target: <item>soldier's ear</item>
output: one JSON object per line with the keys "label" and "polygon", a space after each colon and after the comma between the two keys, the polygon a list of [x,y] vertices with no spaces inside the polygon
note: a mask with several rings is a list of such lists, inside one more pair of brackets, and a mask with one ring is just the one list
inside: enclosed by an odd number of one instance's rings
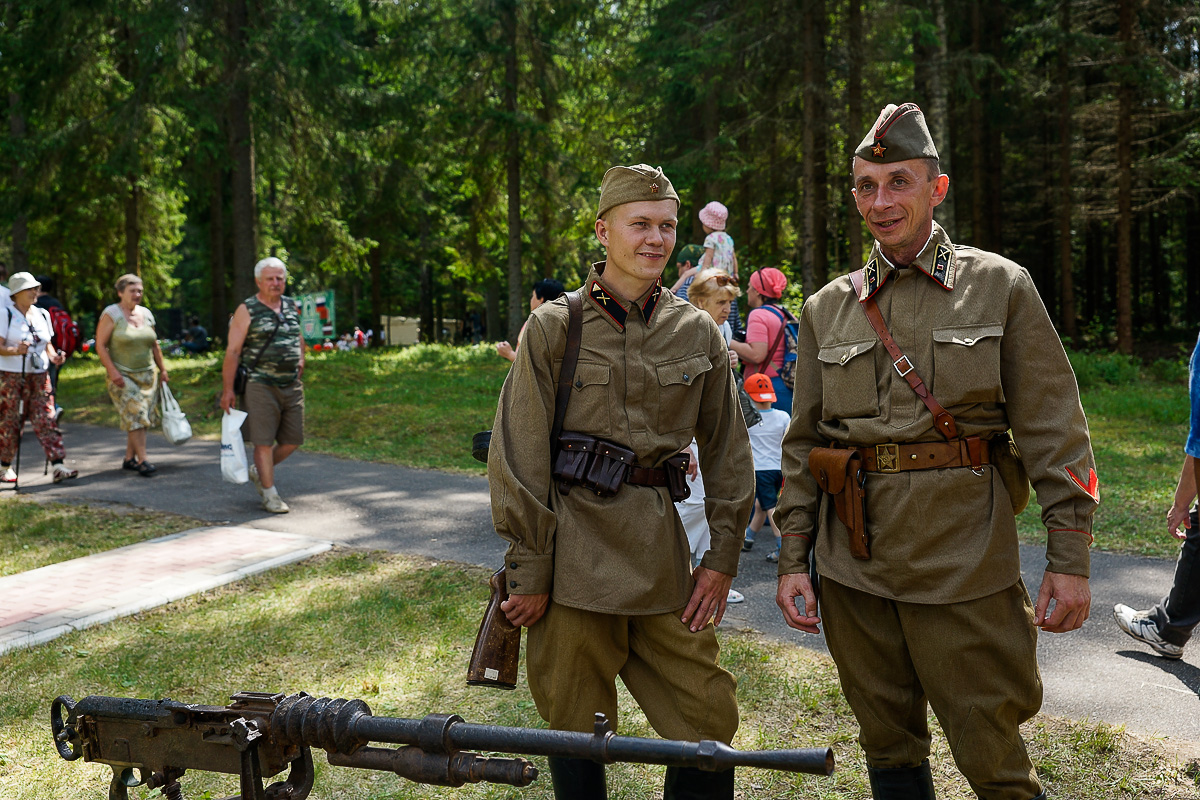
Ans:
{"label": "soldier's ear", "polygon": [[595,234],[598,240],[604,247],[608,246],[607,224],[605,219],[601,217],[596,220],[595,225]]}
{"label": "soldier's ear", "polygon": [[948,193],[949,185],[949,177],[945,174],[941,174],[934,180],[934,187],[932,197],[932,203],[935,207],[940,204],[945,200]]}

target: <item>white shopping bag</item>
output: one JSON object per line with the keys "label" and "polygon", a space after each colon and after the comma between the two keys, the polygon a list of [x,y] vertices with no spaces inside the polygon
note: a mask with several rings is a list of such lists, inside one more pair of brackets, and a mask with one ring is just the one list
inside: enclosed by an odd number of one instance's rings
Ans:
{"label": "white shopping bag", "polygon": [[249,482],[248,465],[244,441],[240,429],[248,415],[244,411],[232,409],[222,417],[221,465],[223,479],[227,482],[241,484]]}
{"label": "white shopping bag", "polygon": [[160,386],[162,429],[165,437],[172,445],[182,445],[193,436],[190,424],[170,390],[167,384],[163,382]]}

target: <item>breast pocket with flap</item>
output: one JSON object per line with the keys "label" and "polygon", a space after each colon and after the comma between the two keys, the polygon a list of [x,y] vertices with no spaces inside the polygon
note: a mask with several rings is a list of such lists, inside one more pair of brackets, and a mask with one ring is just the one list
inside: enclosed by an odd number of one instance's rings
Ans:
{"label": "breast pocket with flap", "polygon": [[580,361],[577,365],[571,386],[572,390],[564,423],[564,429],[582,432],[603,438],[612,435],[612,414],[613,402],[610,381],[610,365]]}
{"label": "breast pocket with flap", "polygon": [[659,364],[656,368],[659,389],[658,410],[658,427],[661,434],[694,428],[696,424],[700,408],[701,392],[697,382],[713,368],[707,354],[699,353]]}
{"label": "breast pocket with flap", "polygon": [[932,334],[934,345],[934,373],[930,390],[943,405],[989,402],[1003,402],[1000,368],[1000,349],[1004,330],[1001,324],[975,324],[933,329]]}
{"label": "breast pocket with flap", "polygon": [[878,415],[880,406],[876,378],[875,360],[872,354],[877,343],[876,338],[851,342],[832,343],[820,347],[817,358],[821,363],[822,387],[822,417],[826,419],[870,417]]}

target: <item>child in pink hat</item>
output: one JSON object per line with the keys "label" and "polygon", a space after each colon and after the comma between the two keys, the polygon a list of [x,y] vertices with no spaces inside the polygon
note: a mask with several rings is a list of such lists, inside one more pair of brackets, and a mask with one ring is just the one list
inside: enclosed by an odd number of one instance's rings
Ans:
{"label": "child in pink hat", "polygon": [[738,264],[732,237],[725,232],[728,216],[728,208],[720,202],[711,201],[701,209],[698,216],[706,236],[704,243],[705,253],[701,260],[701,269],[714,268],[724,270],[737,280],[738,276]]}

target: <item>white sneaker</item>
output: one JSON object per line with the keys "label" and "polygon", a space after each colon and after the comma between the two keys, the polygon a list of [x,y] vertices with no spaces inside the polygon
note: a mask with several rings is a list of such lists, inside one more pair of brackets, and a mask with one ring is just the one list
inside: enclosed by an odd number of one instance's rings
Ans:
{"label": "white sneaker", "polygon": [[78,471],[66,467],[62,464],[55,464],[52,471],[52,480],[56,484],[68,479],[73,479],[78,477]]}
{"label": "white sneaker", "polygon": [[1162,638],[1156,622],[1150,618],[1147,612],[1136,610],[1123,604],[1115,604],[1113,612],[1114,618],[1118,626],[1131,637],[1149,646],[1160,655],[1166,658],[1177,659],[1182,657],[1184,648],[1166,641]]}
{"label": "white sneaker", "polygon": [[248,473],[250,480],[254,485],[261,498],[264,497],[264,488],[259,475],[256,465],[251,464],[248,469]]}
{"label": "white sneaker", "polygon": [[5,468],[2,476],[0,476],[0,482],[9,483],[13,483],[17,482],[17,474],[12,467]]}
{"label": "white sneaker", "polygon": [[743,602],[745,598],[743,594],[735,590],[730,589],[727,598],[727,604],[734,604]]}
{"label": "white sneaker", "polygon": [[284,502],[280,496],[276,493],[271,495],[265,496],[262,501],[262,507],[269,512],[274,513],[288,513],[290,510],[289,506]]}

